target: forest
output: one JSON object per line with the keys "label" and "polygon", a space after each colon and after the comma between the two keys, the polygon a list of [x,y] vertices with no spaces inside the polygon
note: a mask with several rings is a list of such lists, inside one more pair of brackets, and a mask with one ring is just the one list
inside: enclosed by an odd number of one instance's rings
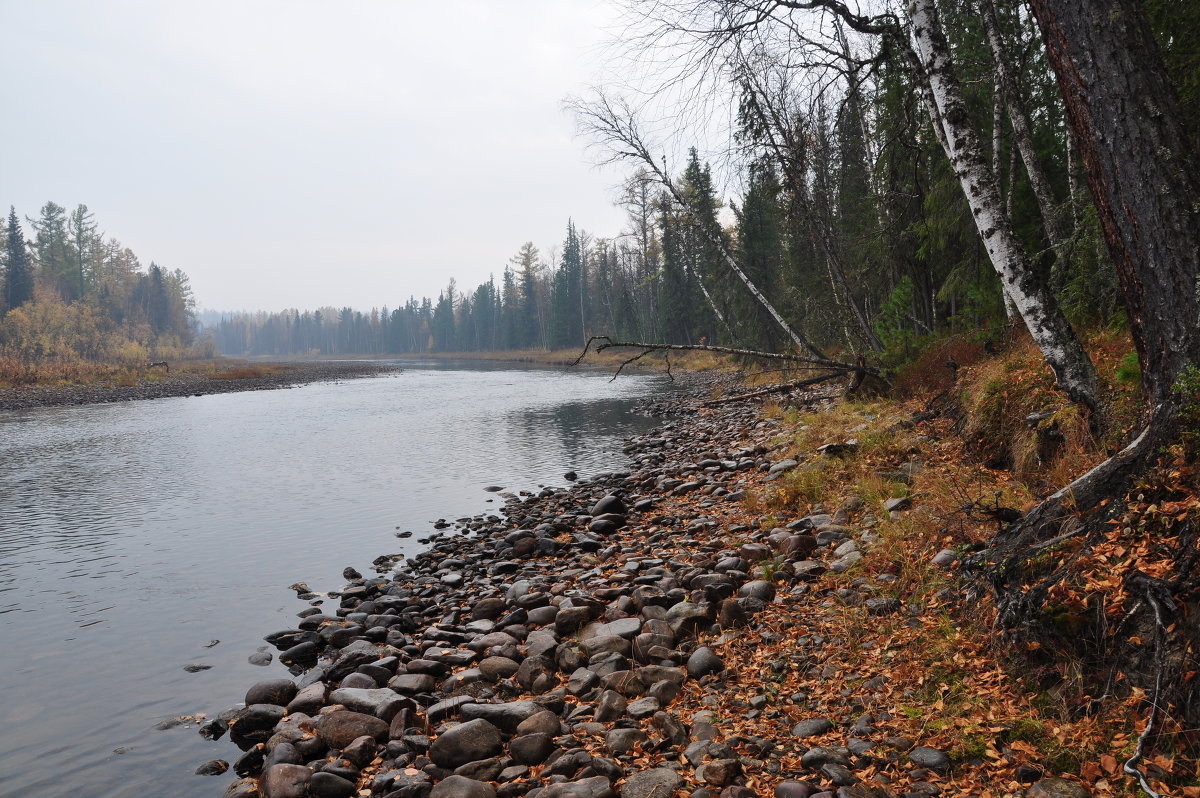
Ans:
{"label": "forest", "polygon": [[[725,38],[688,68],[711,71],[709,92],[726,92],[734,105],[730,147],[719,164],[738,196],[723,198],[711,167],[693,148],[680,170],[638,158],[618,197],[629,218],[623,229],[592,234],[566,219],[564,239],[545,249],[525,242],[491,280],[461,289],[453,279],[439,295],[370,309],[332,308],[227,315],[211,328],[219,351],[232,355],[375,354],[577,348],[593,335],[676,344],[714,343],[773,351],[794,342],[729,265],[733,263],[801,337],[818,347],[871,353],[873,358],[904,358],[931,336],[971,330],[984,340],[1023,314],[995,263],[1012,260],[1040,286],[1031,301],[1060,327],[1089,329],[1125,323],[1120,293],[1077,146],[1068,131],[1064,104],[1033,16],[1020,6],[987,3],[983,15],[968,4],[946,4],[939,18],[963,104],[957,125],[970,132],[1005,232],[1005,255],[990,253],[939,129],[929,125],[927,76],[914,67],[911,47],[889,34],[859,33],[834,15],[824,17],[819,63],[802,69],[786,60],[802,48],[785,25]],[[1200,13],[1184,4],[1160,2],[1146,5],[1190,131],[1195,131],[1197,69],[1193,39]],[[693,32],[739,3],[652,3],[647,15],[693,14]],[[615,130],[597,123],[595,100],[576,101],[585,143],[603,140]],[[632,112],[618,101],[601,96],[610,117]]]}
{"label": "forest", "polygon": [[88,206],[81,204],[71,211],[53,202],[44,203],[37,217],[26,220],[34,234],[28,239],[16,209],[11,207],[6,222],[0,289],[0,358],[9,372],[48,362],[92,361],[138,363],[151,359],[178,358],[210,350],[192,350],[197,331],[194,315],[194,300],[187,275],[179,269],[169,270],[153,262],[147,267],[114,237],[105,238]]}

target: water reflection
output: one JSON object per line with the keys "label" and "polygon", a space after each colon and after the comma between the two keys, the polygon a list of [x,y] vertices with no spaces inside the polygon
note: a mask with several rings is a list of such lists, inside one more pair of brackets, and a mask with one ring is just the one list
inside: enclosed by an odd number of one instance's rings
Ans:
{"label": "water reflection", "polygon": [[[222,710],[254,680],[287,673],[280,667],[256,668],[246,661],[268,632],[294,625],[298,605],[287,585],[304,580],[318,589],[340,587],[340,569],[351,563],[365,572],[375,555],[411,552],[416,543],[393,538],[396,527],[425,532],[431,519],[467,515],[494,507],[482,487],[496,483],[514,491],[545,483],[560,484],[567,469],[584,475],[624,467],[619,440],[654,423],[628,412],[637,399],[663,390],[659,379],[634,377],[608,383],[608,375],[408,363],[399,376],[298,389],[0,414],[0,674],[0,797],[134,794],[217,795],[224,782],[191,776],[196,764],[228,752],[204,741],[190,728],[152,730],[165,717]],[[187,674],[187,664],[212,665],[212,670]]]}

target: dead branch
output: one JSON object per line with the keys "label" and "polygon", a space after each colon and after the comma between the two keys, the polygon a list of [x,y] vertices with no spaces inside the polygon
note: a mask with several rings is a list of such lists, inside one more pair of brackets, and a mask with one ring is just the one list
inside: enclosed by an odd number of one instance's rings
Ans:
{"label": "dead branch", "polygon": [[678,344],[660,344],[641,342],[612,341],[609,336],[591,336],[584,349],[571,365],[578,365],[592,351],[598,353],[611,348],[626,348],[644,350],[642,352],[624,362],[618,370],[618,375],[623,368],[648,354],[660,351],[666,353],[673,351],[704,351],[738,356],[787,362],[831,369],[841,373],[850,373],[880,377],[878,372],[861,361],[857,364],[838,361],[826,358],[787,353],[768,352],[705,344],[690,345]]}
{"label": "dead branch", "polygon": [[[784,393],[824,382],[844,376],[844,372],[834,372],[803,380],[774,386],[760,390],[712,400],[702,403],[703,407],[714,407],[730,403],[762,397],[778,393]],[[813,397],[814,401],[825,397]]]}

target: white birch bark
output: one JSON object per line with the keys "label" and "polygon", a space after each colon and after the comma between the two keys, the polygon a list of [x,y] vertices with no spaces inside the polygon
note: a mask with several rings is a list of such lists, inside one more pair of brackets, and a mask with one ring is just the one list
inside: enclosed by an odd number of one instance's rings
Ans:
{"label": "white birch bark", "polygon": [[1060,387],[1074,400],[1092,409],[1096,408],[1097,376],[1093,365],[1053,298],[1037,278],[1028,257],[1004,214],[1001,196],[995,175],[989,170],[978,135],[972,125],[965,100],[955,75],[946,40],[938,19],[935,0],[915,0],[909,8],[916,53],[921,71],[928,82],[928,97],[933,123],[940,131],[940,139],[967,200],[987,253],[1003,284],[1005,291],[1015,304],[1031,335],[1054,373]]}

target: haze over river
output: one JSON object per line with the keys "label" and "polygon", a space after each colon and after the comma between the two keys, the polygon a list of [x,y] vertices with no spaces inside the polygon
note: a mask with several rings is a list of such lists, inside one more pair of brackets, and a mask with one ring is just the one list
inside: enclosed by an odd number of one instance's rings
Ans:
{"label": "haze over river", "polygon": [[[610,373],[402,362],[404,373],[294,389],[0,413],[0,798],[72,796],[219,796],[233,776],[194,776],[195,767],[215,757],[232,761],[237,752],[232,743],[203,741],[194,723],[159,731],[154,725],[176,716],[218,712],[239,700],[256,680],[289,675],[277,661],[264,668],[246,662],[269,632],[296,626],[296,613],[306,607],[287,586],[301,580],[317,591],[340,589],[347,564],[370,576],[371,560],[382,554],[416,554],[434,519],[478,514],[504,501],[483,488],[493,484],[515,491],[562,483],[566,470],[588,475],[626,468],[620,440],[653,427],[656,420],[631,412],[637,404],[668,389],[662,376],[624,376],[610,384]],[[195,664],[212,668],[191,674],[183,667]],[[393,536],[398,529],[415,533],[405,541]]]}

